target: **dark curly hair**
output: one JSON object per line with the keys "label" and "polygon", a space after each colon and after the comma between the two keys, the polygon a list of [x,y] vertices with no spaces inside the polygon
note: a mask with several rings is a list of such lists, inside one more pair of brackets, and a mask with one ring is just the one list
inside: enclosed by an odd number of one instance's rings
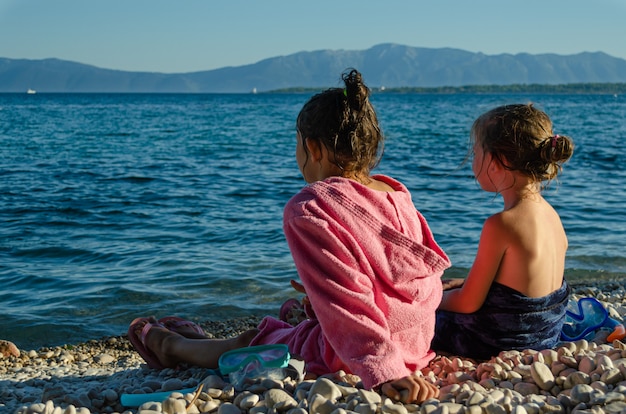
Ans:
{"label": "dark curly hair", "polygon": [[518,171],[538,182],[548,181],[556,178],[564,163],[573,155],[574,145],[572,139],[567,136],[554,134],[552,122],[546,113],[534,107],[532,103],[527,104],[516,104],[500,106],[483,114],[474,122],[471,132],[471,141],[481,146],[484,152],[490,154],[506,168],[512,171]]}
{"label": "dark curly hair", "polygon": [[376,113],[369,99],[370,89],[363,83],[362,76],[356,69],[349,69],[341,75],[346,88],[332,88],[315,95],[304,105],[297,118],[296,125],[302,140],[311,139],[316,140],[327,148],[336,166],[346,175],[363,173],[368,174],[378,163],[381,157],[384,138],[379,125]]}

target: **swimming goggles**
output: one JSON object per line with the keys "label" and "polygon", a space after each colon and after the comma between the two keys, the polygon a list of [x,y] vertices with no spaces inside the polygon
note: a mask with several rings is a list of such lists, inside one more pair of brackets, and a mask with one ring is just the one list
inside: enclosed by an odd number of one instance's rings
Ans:
{"label": "swimming goggles", "polygon": [[561,333],[561,338],[567,341],[575,341],[584,338],[593,333],[598,329],[605,326],[609,321],[609,316],[607,310],[596,298],[586,297],[580,299],[576,302],[572,301],[569,303],[566,311],[565,320]]}
{"label": "swimming goggles", "polygon": [[229,351],[221,355],[218,361],[220,372],[224,375],[243,370],[248,371],[252,367],[259,369],[265,369],[284,368],[288,366],[290,356],[287,345],[283,344],[275,344],[271,345],[262,345],[242,348]]}

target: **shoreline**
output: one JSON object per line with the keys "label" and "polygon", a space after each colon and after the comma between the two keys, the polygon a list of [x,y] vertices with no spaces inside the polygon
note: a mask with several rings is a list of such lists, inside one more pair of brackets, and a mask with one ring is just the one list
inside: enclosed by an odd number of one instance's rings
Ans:
{"label": "shoreline", "polygon": [[[423,372],[426,377],[440,386],[440,398],[419,405],[395,403],[376,393],[360,389],[354,383],[354,377],[337,375],[312,381],[277,381],[243,392],[235,392],[231,385],[222,383],[206,369],[194,368],[158,371],[149,369],[124,335],[35,350],[21,350],[20,357],[0,358],[0,412],[15,413],[96,413],[143,413],[174,412],[193,398],[193,394],[174,394],[163,402],[163,397],[143,407],[122,407],[120,400],[122,394],[165,392],[195,388],[207,377],[205,392],[199,393],[190,412],[267,412],[267,405],[273,405],[277,412],[293,410],[294,414],[313,412],[331,413],[334,409],[344,409],[338,412],[440,413],[501,413],[532,414],[562,412],[626,412],[626,339],[605,343],[608,331],[599,331],[593,341],[562,342],[556,349],[538,351],[504,351],[488,361],[478,362],[463,358],[437,356]],[[626,293],[622,280],[596,282],[572,282],[572,298],[594,297],[604,304],[611,317],[623,323],[626,316]],[[229,337],[258,324],[259,316],[219,321],[200,322],[201,326],[215,337]],[[275,401],[279,393],[282,403]]]}

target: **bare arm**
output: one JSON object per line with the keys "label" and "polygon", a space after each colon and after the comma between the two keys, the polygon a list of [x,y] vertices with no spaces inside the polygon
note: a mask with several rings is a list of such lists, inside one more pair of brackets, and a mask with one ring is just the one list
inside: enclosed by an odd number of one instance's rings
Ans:
{"label": "bare arm", "polygon": [[461,313],[472,313],[479,309],[485,301],[487,294],[492,283],[495,279],[507,247],[506,236],[500,215],[497,214],[487,219],[483,227],[475,260],[462,287],[445,291],[439,309]]}

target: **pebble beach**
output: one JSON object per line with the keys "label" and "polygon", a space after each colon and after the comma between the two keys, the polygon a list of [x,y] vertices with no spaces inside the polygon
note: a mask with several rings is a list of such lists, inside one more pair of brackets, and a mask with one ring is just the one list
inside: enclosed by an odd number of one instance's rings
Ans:
{"label": "pebble beach", "polygon": [[[554,349],[535,351],[504,351],[487,361],[477,361],[451,356],[437,356],[423,372],[425,377],[440,387],[440,397],[420,404],[402,404],[373,391],[361,389],[358,378],[341,372],[311,380],[291,379],[263,379],[237,389],[214,372],[196,367],[159,370],[149,369],[124,335],[35,350],[20,349],[18,356],[0,354],[0,413],[83,413],[171,413],[279,413],[298,414],[311,413],[332,414],[355,413],[485,414],[594,413],[626,413],[626,339],[607,342],[608,331],[599,329],[593,339],[562,343]],[[591,283],[572,283],[572,298],[595,297],[604,305],[611,318],[623,323],[626,316],[626,291],[622,280]],[[215,337],[229,337],[257,325],[259,318],[251,317],[217,322],[199,322],[205,331]],[[139,396],[140,403],[123,405],[124,395]],[[12,338],[1,338],[7,344]]]}

